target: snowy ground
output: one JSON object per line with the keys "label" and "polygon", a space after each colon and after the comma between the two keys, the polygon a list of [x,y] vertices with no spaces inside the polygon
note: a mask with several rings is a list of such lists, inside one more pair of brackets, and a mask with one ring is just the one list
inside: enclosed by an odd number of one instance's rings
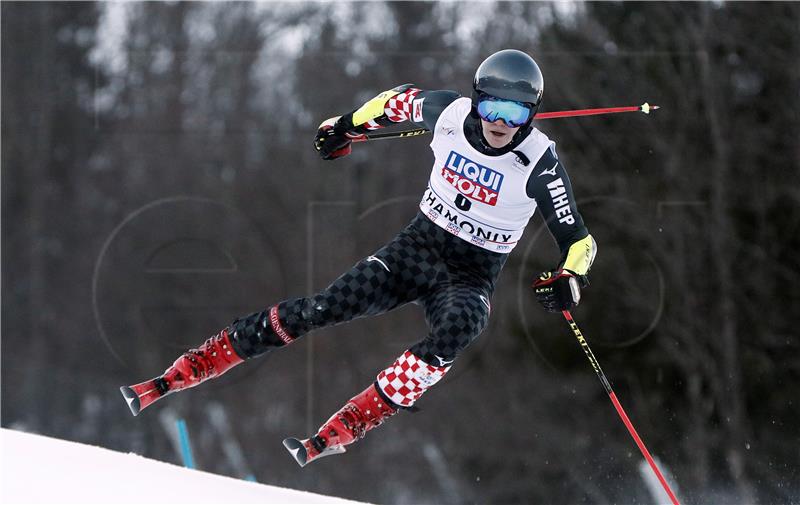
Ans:
{"label": "snowy ground", "polygon": [[352,505],[358,502],[238,480],[148,459],[134,454],[127,454],[96,447],[0,428],[1,480],[0,503],[77,503],[81,504],[146,503],[218,503],[321,504]]}

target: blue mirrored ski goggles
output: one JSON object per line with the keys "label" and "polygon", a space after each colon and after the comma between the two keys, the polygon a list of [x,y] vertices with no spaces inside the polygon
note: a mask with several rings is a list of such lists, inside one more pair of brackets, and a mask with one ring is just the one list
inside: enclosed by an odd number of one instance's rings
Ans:
{"label": "blue mirrored ski goggles", "polygon": [[509,127],[518,127],[527,123],[531,116],[531,107],[525,103],[497,98],[483,94],[479,99],[477,107],[477,112],[482,119],[489,122],[494,122],[501,118]]}

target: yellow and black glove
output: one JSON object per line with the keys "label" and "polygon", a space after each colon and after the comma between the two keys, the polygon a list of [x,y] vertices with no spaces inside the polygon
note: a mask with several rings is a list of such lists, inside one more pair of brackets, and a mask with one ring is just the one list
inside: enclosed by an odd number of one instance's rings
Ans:
{"label": "yellow and black glove", "polygon": [[543,272],[533,284],[534,291],[538,301],[549,312],[561,312],[565,310],[570,310],[579,304],[581,297],[581,289],[589,285],[587,276],[577,274],[569,270],[561,269],[553,271]]}
{"label": "yellow and black glove", "polygon": [[561,266],[552,271],[543,272],[534,282],[533,286],[537,299],[548,312],[560,312],[566,310],[570,310],[579,304],[581,297],[581,290],[589,285],[587,274],[594,260],[597,250],[596,243],[590,234],[583,238],[572,243],[569,248]]}

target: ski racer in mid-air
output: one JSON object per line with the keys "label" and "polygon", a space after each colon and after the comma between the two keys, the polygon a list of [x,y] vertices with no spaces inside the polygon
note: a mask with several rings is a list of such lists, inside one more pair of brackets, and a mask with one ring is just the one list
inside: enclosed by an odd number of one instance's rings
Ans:
{"label": "ski racer in mid-air", "polygon": [[433,168],[416,217],[387,244],[363,259],[320,292],[307,297],[290,298],[235,321],[199,347],[183,354],[159,378],[121,389],[134,414],[166,394],[189,388],[225,373],[235,365],[291,343],[310,332],[361,317],[380,314],[410,302],[423,307],[429,332],[377,375],[375,380],[330,417],[310,439],[287,438],[283,443],[301,466],[321,456],[337,453],[394,414],[409,407],[448,373],[457,357],[486,327],[491,310],[491,299],[499,273],[537,207],[561,250],[561,262],[534,282],[536,297],[548,311],[559,312],[577,306],[597,249],[577,209],[567,172],[556,154],[555,143],[532,124],[543,95],[543,78],[537,63],[524,52],[508,49],[492,54],[476,70],[471,98],[452,91],[422,90],[408,84],[381,93],[354,111],[322,122],[313,144],[324,160],[338,159],[351,153],[351,142],[370,131],[406,120],[432,131]]}

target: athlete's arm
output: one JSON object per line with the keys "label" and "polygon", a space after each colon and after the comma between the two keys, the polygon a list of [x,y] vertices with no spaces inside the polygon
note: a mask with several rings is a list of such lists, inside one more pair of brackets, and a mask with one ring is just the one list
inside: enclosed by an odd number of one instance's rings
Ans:
{"label": "athlete's arm", "polygon": [[350,143],[353,137],[396,123],[408,121],[416,125],[433,130],[440,114],[449,105],[460,96],[457,92],[445,90],[422,90],[410,84],[405,84],[381,93],[354,111],[339,117],[331,118],[322,123],[315,138],[315,147],[324,159],[333,159],[350,154]]}
{"label": "athlete's arm", "polygon": [[536,200],[537,206],[543,217],[561,252],[561,259],[559,267],[581,276],[587,275],[597,251],[596,243],[589,233],[577,208],[570,181],[565,168],[557,156],[554,145],[545,152],[538,161],[527,182],[526,189],[528,196]]}
{"label": "athlete's arm", "polygon": [[423,90],[416,88],[411,84],[405,84],[384,92],[372,99],[350,114],[343,116],[339,119],[350,133],[363,133],[397,123],[407,121],[432,130],[443,110],[460,96],[457,92],[446,90]]}

